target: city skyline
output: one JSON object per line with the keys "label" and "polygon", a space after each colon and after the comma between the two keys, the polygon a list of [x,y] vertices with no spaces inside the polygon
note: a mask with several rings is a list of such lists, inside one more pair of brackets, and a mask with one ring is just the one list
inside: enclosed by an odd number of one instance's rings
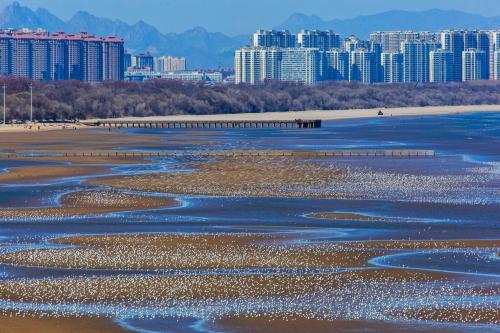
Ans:
{"label": "city skyline", "polygon": [[[296,0],[287,1],[287,6],[283,9],[282,2],[274,0],[265,2],[267,10],[262,12],[263,0],[248,2],[237,0],[237,7],[234,0],[215,0],[208,3],[203,0],[168,1],[160,0],[148,0],[137,2],[126,0],[89,1],[75,0],[70,2],[59,0],[22,0],[21,4],[32,9],[43,8],[66,20],[79,11],[86,11],[94,15],[123,21],[129,24],[134,24],[141,20],[153,25],[163,32],[181,32],[200,25],[210,31],[225,33],[234,36],[240,34],[246,34],[254,30],[256,26],[268,28],[275,27],[295,13],[299,13],[307,15],[316,15],[325,20],[342,19],[349,19],[362,15],[370,15],[392,10],[422,11],[436,8],[446,10],[457,10],[469,13],[483,15],[487,17],[500,16],[500,3],[495,0],[466,1],[458,0],[424,0],[417,2],[404,2],[393,0],[372,1],[368,0],[358,0],[355,7],[351,1],[343,1],[314,0],[310,2],[304,2]],[[4,7],[11,4],[13,0],[0,0],[0,6]],[[226,13],[224,19],[220,19],[220,12]]]}
{"label": "city skyline", "polygon": [[245,46],[235,51],[235,83],[258,84],[269,81],[283,81],[300,82],[311,85],[324,81],[345,81],[367,83],[385,83],[432,82],[436,83],[485,80],[498,80],[500,76],[500,30],[467,30],[455,29],[436,32],[420,31],[396,31],[372,32],[369,40],[363,40],[352,35],[345,39],[331,30],[303,30],[296,35],[288,31],[264,30],[259,29],[254,33],[252,46]]}

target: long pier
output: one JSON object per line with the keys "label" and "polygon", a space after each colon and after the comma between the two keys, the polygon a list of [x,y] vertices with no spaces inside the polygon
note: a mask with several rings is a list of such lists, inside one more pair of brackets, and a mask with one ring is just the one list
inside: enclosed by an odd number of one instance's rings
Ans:
{"label": "long pier", "polygon": [[34,158],[55,157],[74,157],[97,158],[128,158],[132,159],[137,158],[172,157],[192,156],[205,157],[304,157],[312,158],[327,157],[371,157],[402,158],[425,157],[435,157],[435,150],[352,150],[308,151],[267,151],[263,150],[255,151],[221,151],[207,150],[205,151],[155,151],[145,152],[123,151],[69,151],[47,152],[43,153],[37,152],[37,154],[32,156],[27,153],[23,154],[17,153],[0,153],[0,159],[21,158]]}
{"label": "long pier", "polygon": [[321,120],[303,120],[299,119],[293,120],[254,120],[222,121],[215,121],[193,120],[189,121],[161,120],[114,120],[99,120],[94,122],[88,121],[83,121],[82,123],[89,126],[98,126],[120,128],[181,128],[198,129],[221,128],[300,128],[302,129],[307,128],[312,129],[317,128],[321,128],[322,122]]}

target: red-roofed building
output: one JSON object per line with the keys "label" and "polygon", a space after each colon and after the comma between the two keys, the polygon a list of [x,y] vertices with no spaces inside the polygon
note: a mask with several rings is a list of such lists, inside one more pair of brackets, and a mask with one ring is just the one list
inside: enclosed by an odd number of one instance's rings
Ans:
{"label": "red-roofed building", "polygon": [[34,80],[79,80],[89,82],[96,82],[110,80],[123,80],[124,72],[123,56],[124,52],[124,40],[116,37],[100,37],[84,32],[76,34],[69,34],[58,32],[51,35],[44,31],[10,30],[0,31],[0,75],[7,75],[30,78]]}

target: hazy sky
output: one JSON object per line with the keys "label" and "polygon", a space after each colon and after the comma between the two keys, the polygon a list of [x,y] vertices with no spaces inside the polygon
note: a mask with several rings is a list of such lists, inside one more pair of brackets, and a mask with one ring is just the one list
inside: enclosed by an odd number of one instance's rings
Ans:
{"label": "hazy sky", "polygon": [[[286,19],[291,13],[298,12],[308,14],[315,14],[325,19],[342,18],[348,18],[363,14],[370,14],[393,9],[422,10],[431,8],[454,9],[491,16],[500,15],[500,0],[19,0],[20,3],[34,9],[40,7],[46,8],[63,19],[67,19],[78,10],[84,10],[96,15],[104,17],[121,19],[129,23],[134,23],[141,19],[156,26],[163,32],[178,32],[197,26],[202,26],[212,31],[219,31],[232,35],[251,32],[258,27],[269,28],[277,25]],[[1,7],[12,2],[12,0],[0,0]]]}

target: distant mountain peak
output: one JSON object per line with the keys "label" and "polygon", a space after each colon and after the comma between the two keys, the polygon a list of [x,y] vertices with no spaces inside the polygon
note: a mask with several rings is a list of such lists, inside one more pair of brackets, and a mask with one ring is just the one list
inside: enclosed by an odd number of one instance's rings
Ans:
{"label": "distant mountain peak", "polygon": [[14,8],[18,8],[22,7],[21,4],[17,1],[13,1],[10,5],[6,6],[6,8],[10,8],[8,7]]}
{"label": "distant mountain peak", "polygon": [[74,17],[90,17],[94,18],[95,16],[86,11],[80,10],[76,12],[73,16]]}
{"label": "distant mountain peak", "polygon": [[315,15],[308,15],[297,13],[293,14],[281,24],[275,28],[281,30],[286,29],[297,32],[303,29],[331,29],[344,36],[348,36],[352,34],[362,38],[368,38],[370,32],[384,30],[413,30],[436,31],[452,28],[463,29],[495,29],[500,28],[500,17],[486,17],[476,14],[472,14],[456,10],[448,10],[433,8],[428,10],[420,11],[392,10],[376,14],[364,15],[349,19],[345,19],[325,20]]}

